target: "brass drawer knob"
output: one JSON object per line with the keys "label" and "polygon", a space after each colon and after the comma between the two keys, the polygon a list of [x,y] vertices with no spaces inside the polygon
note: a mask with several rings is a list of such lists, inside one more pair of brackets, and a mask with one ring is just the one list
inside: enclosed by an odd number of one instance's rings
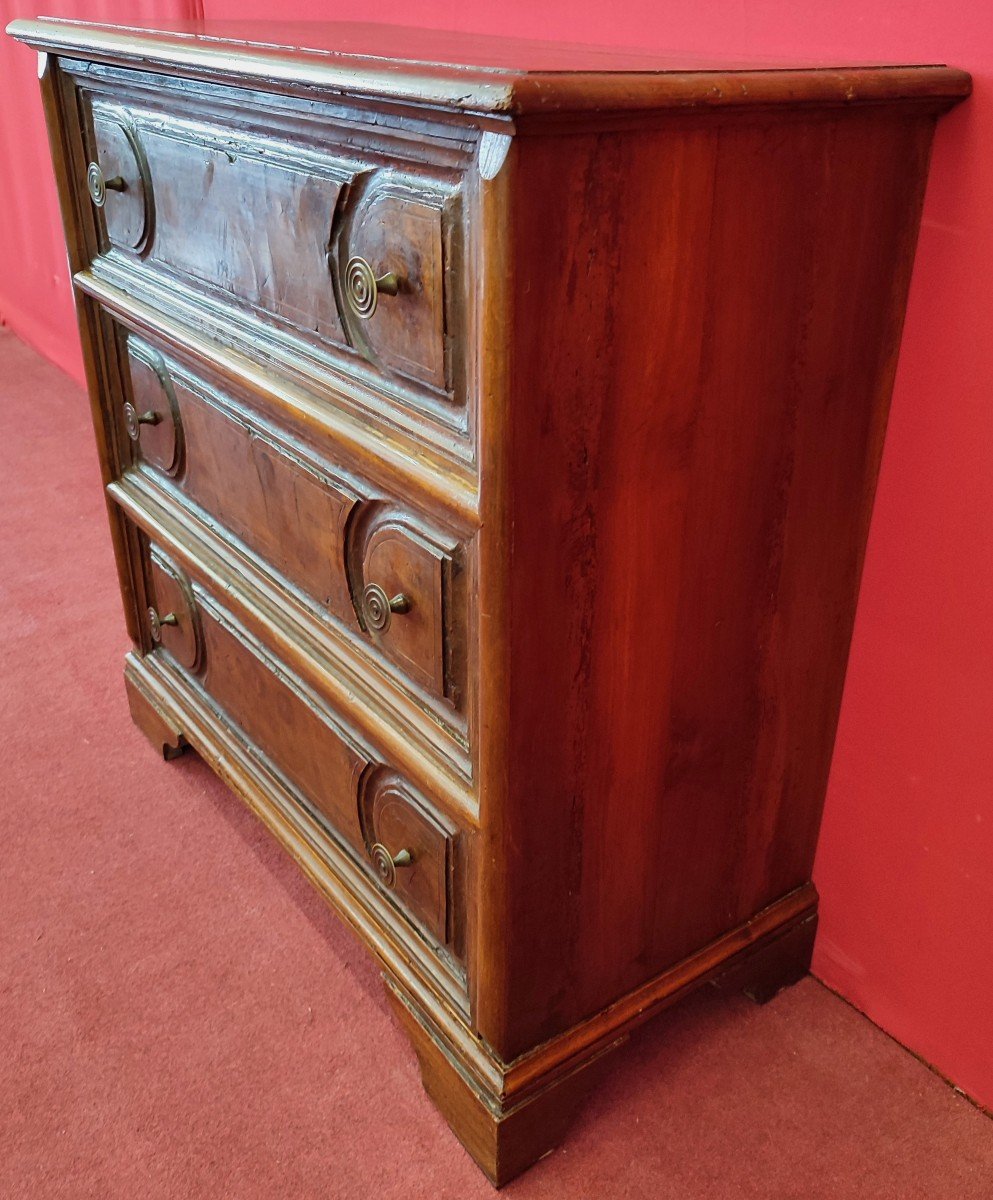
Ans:
{"label": "brass drawer knob", "polygon": [[366,585],[362,594],[364,616],[367,627],[376,632],[384,632],[389,626],[393,613],[403,614],[410,611],[410,601],[402,592],[389,599],[384,589],[375,583]]}
{"label": "brass drawer knob", "polygon": [[359,256],[354,256],[346,263],[344,282],[345,295],[351,308],[358,317],[364,320],[371,318],[376,311],[380,294],[394,296],[398,294],[400,283],[399,277],[393,271],[377,277],[367,260]]}
{"label": "brass drawer knob", "polygon": [[105,179],[101,168],[97,162],[90,162],[87,173],[87,185],[91,199],[96,207],[103,207],[106,201],[106,192],[111,191],[122,192],[127,190],[127,184],[124,178],[120,176],[115,176],[109,179]]}
{"label": "brass drawer knob", "polygon": [[371,847],[371,855],[379,877],[383,884],[389,888],[394,888],[396,881],[396,869],[410,866],[413,861],[411,853],[406,849],[402,849],[395,855],[391,855],[384,845],[377,843]]}
{"label": "brass drawer knob", "polygon": [[151,606],[148,610],[148,617],[151,635],[154,643],[159,644],[162,638],[162,627],[167,626],[178,626],[178,618],[176,614],[172,612],[160,617],[155,608]]}
{"label": "brass drawer knob", "polygon": [[140,425],[156,426],[162,421],[162,415],[154,411],[149,411],[139,414],[130,400],[124,404],[124,410],[125,422],[128,434],[132,441],[137,441],[140,435]]}

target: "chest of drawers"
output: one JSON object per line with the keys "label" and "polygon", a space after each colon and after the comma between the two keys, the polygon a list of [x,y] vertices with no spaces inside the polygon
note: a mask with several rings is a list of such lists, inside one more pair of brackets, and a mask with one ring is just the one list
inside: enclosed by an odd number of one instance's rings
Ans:
{"label": "chest of drawers", "polygon": [[719,981],[765,997],[807,970],[818,904],[810,879],[935,120],[969,90],[968,76],[942,67],[770,68],[667,62],[644,56],[367,28],[144,31],[44,21],[14,23],[13,34],[37,48],[131,650],[124,673],[134,719],[167,758],[191,746],[254,808],[381,962],[389,993],[418,1053],[426,1088],[491,1180],[502,1184],[554,1145],[611,1046],[694,986]]}

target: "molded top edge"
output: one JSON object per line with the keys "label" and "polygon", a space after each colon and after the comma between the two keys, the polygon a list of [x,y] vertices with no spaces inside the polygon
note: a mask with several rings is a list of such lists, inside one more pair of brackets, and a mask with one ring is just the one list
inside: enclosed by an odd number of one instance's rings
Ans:
{"label": "molded top edge", "polygon": [[634,110],[761,104],[845,104],[920,101],[946,106],[968,96],[972,81],[967,73],[937,64],[916,65],[882,64],[843,65],[777,60],[736,61],[722,58],[526,40],[383,25],[335,23],[175,22],[141,28],[44,18],[12,21],[7,33],[42,51],[228,82],[273,80],[288,86],[384,97],[411,103],[514,116],[542,112]]}

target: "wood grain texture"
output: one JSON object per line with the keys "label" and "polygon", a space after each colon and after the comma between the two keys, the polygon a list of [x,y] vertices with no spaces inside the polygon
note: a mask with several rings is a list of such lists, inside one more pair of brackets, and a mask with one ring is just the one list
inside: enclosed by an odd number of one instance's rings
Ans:
{"label": "wood grain texture", "polygon": [[[935,122],[969,88],[967,75],[944,68],[699,64],[441,37],[416,65],[396,52],[397,31],[340,30],[285,49],[195,29],[158,32],[17,22],[15,34],[66,56],[47,63],[43,85],[128,627],[133,644],[125,672],[133,718],[165,756],[193,746],[263,819],[382,962],[390,996],[420,1058],[425,1086],[493,1183],[503,1184],[555,1145],[609,1050],[654,1014],[708,981],[765,999],[808,969],[818,902],[810,881]],[[88,175],[94,157],[114,186],[94,205]]]}
{"label": "wood grain texture", "polygon": [[[932,118],[872,111],[835,121],[786,118],[521,144],[518,151],[512,395],[519,396],[505,449],[510,475],[506,541],[483,548],[506,559],[505,652],[529,671],[511,671],[506,788],[482,822],[493,847],[481,918],[500,955],[478,1015],[492,1042],[508,1058],[577,1021],[809,878],[830,758],[933,126]],[[528,821],[539,796],[544,820]]]}
{"label": "wood grain texture", "polygon": [[[184,130],[160,118],[157,128],[143,128],[139,134],[155,181],[158,232],[150,256],[168,268],[332,342],[345,343],[340,316],[328,283],[327,248],[339,195],[351,175],[346,165],[331,159],[313,161],[309,173],[276,145],[243,145],[205,129]],[[109,198],[107,208],[119,201]]]}
{"label": "wood grain texture", "polygon": [[[113,73],[88,77],[80,93],[88,180],[94,171],[109,183],[94,213],[101,248],[115,252],[141,287],[146,275],[188,287],[192,295],[244,314],[264,332],[277,328],[335,369],[354,370],[356,356],[385,386],[424,386],[436,398],[453,401],[460,339],[455,326],[464,285],[459,274],[459,205],[439,160],[434,174],[379,166],[371,150],[361,154],[346,136],[340,146],[315,144],[299,130],[287,139],[259,123],[249,134],[232,128],[226,114],[212,122],[210,108],[175,81],[152,88],[140,104],[129,81]],[[230,106],[237,98],[216,88],[211,95]]]}

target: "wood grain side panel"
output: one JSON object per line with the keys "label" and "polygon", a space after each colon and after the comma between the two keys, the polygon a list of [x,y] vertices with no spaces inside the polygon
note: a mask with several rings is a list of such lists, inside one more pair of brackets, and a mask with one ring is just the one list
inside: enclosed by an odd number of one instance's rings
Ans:
{"label": "wood grain side panel", "polygon": [[[782,780],[780,804],[768,822],[751,830],[744,852],[758,867],[752,879],[743,879],[739,901],[768,902],[784,879],[809,878],[828,780],[867,541],[925,193],[935,117],[874,122],[874,133],[849,145],[843,161],[857,188],[835,179],[826,189],[813,252],[814,300],[804,312],[802,350],[796,369],[796,385],[808,400],[798,407],[793,441],[791,483],[783,530],[777,604],[765,678],[784,695],[776,724],[767,724],[762,748],[772,779]],[[801,736],[807,749],[801,756],[795,749]],[[831,666],[819,675],[821,662]]]}
{"label": "wood grain side panel", "polygon": [[521,143],[518,179],[513,393],[509,648],[514,662],[528,665],[510,681],[508,802],[494,833],[500,862],[486,889],[502,915],[496,998],[484,1021],[501,1054],[512,1056],[603,1006],[808,880],[830,758],[932,128],[931,118],[881,112],[826,121],[776,120],[646,134]]}
{"label": "wood grain side panel", "polygon": [[[676,603],[671,562],[681,538],[702,334],[704,290],[698,263],[706,259],[717,138],[706,130],[679,137],[584,138],[518,143],[513,187],[514,281],[506,546],[490,539],[486,548],[502,558],[508,603],[502,620],[510,662],[508,727],[502,749],[508,796],[490,809],[494,870],[487,882],[482,936],[495,981],[479,1012],[481,1026],[506,1058],[514,1055],[587,1002],[589,980],[604,976],[604,954],[626,963],[637,951],[643,880],[631,880],[630,863],[642,863],[647,781],[660,778],[666,757],[657,714],[663,711]],[[613,918],[612,949],[588,944],[579,963],[580,910],[601,903]],[[668,405],[631,402],[654,392],[671,398]],[[590,857],[615,864],[596,877]],[[627,627],[638,645],[625,644]]]}

